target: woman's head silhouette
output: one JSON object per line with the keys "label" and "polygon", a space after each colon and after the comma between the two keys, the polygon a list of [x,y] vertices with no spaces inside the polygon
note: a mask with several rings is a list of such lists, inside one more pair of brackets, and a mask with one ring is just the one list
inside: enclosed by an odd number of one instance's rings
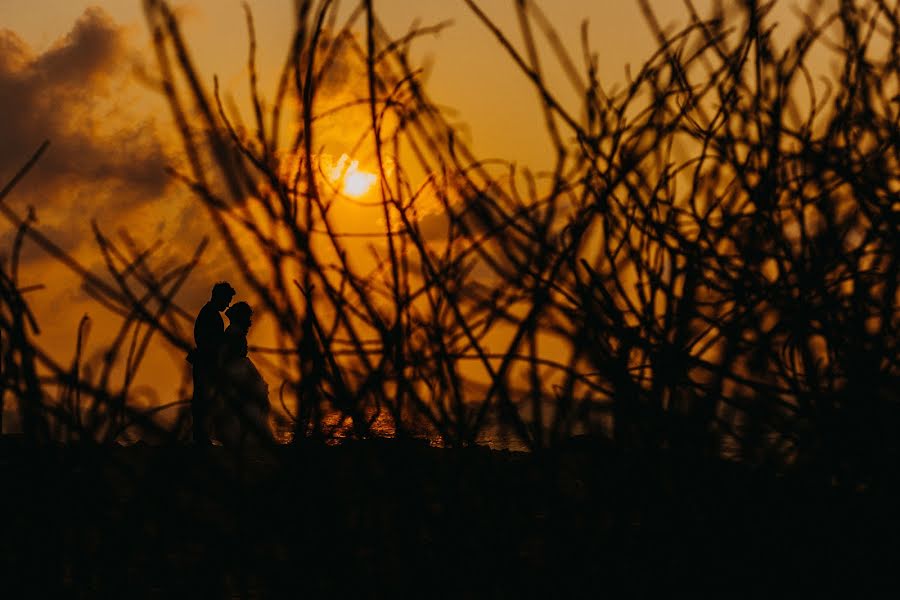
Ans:
{"label": "woman's head silhouette", "polygon": [[247,303],[242,301],[234,304],[226,310],[226,315],[231,323],[246,328],[250,328],[253,311]]}

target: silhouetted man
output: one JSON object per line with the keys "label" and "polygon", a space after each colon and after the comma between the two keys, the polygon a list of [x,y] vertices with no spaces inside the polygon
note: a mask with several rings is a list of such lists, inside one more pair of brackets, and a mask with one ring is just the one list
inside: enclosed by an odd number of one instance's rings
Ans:
{"label": "silhouetted man", "polygon": [[224,321],[219,313],[228,307],[236,292],[228,282],[219,282],[213,286],[210,300],[202,307],[195,321],[194,336],[196,347],[190,358],[193,368],[193,380],[192,415],[193,419],[192,436],[194,442],[203,445],[209,445],[209,415],[215,395],[215,386],[220,366],[221,350],[224,339]]}

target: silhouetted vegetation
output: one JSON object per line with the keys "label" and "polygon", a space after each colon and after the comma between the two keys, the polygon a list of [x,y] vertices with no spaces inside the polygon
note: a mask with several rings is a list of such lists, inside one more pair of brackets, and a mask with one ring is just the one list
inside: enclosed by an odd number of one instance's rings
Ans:
{"label": "silhouetted vegetation", "polygon": [[[234,474],[210,452],[211,473],[200,486],[222,511],[242,518],[188,527],[210,549],[221,534],[235,551],[250,536],[247,558],[219,557],[243,565],[260,580],[217,582],[231,591],[294,584],[279,568],[309,563],[320,593],[344,576],[334,565],[353,567],[355,580],[378,579],[368,590],[404,588],[405,563],[422,578],[438,578],[444,564],[511,576],[530,563],[537,579],[572,574],[556,588],[608,585],[590,574],[592,563],[688,578],[729,563],[713,549],[728,540],[735,561],[790,560],[780,535],[805,552],[803,568],[843,561],[848,569],[884,567],[844,538],[891,540],[897,525],[887,520],[900,454],[897,255],[900,181],[900,4],[841,1],[831,14],[810,12],[793,38],[776,44],[770,5],[747,0],[702,16],[686,1],[689,25],[674,33],[659,26],[648,2],[640,2],[659,47],[622,88],[604,87],[585,35],[582,58],[571,57],[533,3],[518,2],[523,51],[470,0],[465,1],[535,88],[543,109],[556,167],[548,175],[495,167],[473,155],[426,93],[408,50],[426,26],[398,40],[387,36],[369,0],[339,24],[335,2],[296,2],[297,28],[271,101],[258,92],[253,21],[248,9],[251,122],[244,123],[194,66],[174,12],[163,0],[145,0],[161,81],[183,142],[185,161],[170,168],[206,210],[257,311],[275,322],[275,345],[250,351],[267,358],[273,402],[291,416],[294,448],[268,448],[258,488],[238,468],[236,488],[218,489]],[[0,274],[4,401],[17,403],[26,441],[117,441],[130,426],[155,439],[185,441],[188,389],[174,403],[149,412],[133,409],[131,383],[150,342],[188,352],[190,312],[176,303],[177,293],[201,258],[206,241],[187,262],[158,273],[137,241],[115,243],[95,227],[97,244],[109,272],[101,277],[82,268],[22,217],[3,207],[3,215],[19,233]],[[16,274],[20,247],[27,237],[83,276],[85,290],[122,318],[120,332],[100,367],[83,365],[81,326],[72,365],[55,364],[33,333],[38,326]],[[347,198],[322,172],[316,124],[340,111],[363,111],[369,120],[355,147],[375,165],[380,223],[366,233],[345,233],[333,207]],[[326,458],[318,442],[422,437],[453,449],[475,446],[498,434],[535,453],[529,459],[469,450],[454,455],[395,440],[407,460],[370,441]],[[542,34],[583,102],[576,115],[546,83],[537,49]],[[361,71],[356,101],[332,107],[319,96],[336,64]],[[828,82],[815,82],[807,65],[813,51],[827,51],[841,67]],[[146,482],[163,482],[169,458],[151,459]],[[183,415],[174,428],[159,424],[154,415],[172,407]],[[698,565],[673,557],[684,544],[699,549]],[[484,592],[529,588],[495,579]],[[166,559],[133,556],[129,559],[163,570]],[[410,549],[454,540],[426,557]],[[143,487],[145,508],[166,492]],[[1,200],[44,150],[44,146],[2,192]],[[344,540],[360,553],[340,563]],[[74,573],[101,573],[93,565],[68,565]],[[174,537],[152,548],[178,553]],[[280,532],[257,537],[231,527]],[[566,538],[594,547],[579,555]],[[282,512],[260,516],[270,499]],[[142,520],[117,513],[112,524]],[[172,489],[190,489],[192,474]],[[500,556],[496,572],[483,565]]]}

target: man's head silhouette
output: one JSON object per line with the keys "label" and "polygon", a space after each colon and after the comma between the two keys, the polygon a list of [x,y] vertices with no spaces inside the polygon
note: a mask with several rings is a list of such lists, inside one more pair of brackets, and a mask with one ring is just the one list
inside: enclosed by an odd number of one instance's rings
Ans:
{"label": "man's head silhouette", "polygon": [[212,289],[210,301],[217,310],[221,311],[228,307],[236,292],[232,286],[227,282],[219,282],[214,285]]}

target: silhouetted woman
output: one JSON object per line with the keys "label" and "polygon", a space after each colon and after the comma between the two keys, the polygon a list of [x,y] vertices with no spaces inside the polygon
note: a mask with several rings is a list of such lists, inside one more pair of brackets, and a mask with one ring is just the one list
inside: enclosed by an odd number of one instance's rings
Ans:
{"label": "silhouetted woman", "polygon": [[220,439],[224,444],[233,446],[250,442],[266,441],[272,438],[268,420],[269,411],[268,386],[248,356],[247,334],[252,323],[252,310],[246,302],[238,302],[231,306],[225,313],[230,323],[224,333],[221,362],[221,375],[222,402],[218,430]]}

